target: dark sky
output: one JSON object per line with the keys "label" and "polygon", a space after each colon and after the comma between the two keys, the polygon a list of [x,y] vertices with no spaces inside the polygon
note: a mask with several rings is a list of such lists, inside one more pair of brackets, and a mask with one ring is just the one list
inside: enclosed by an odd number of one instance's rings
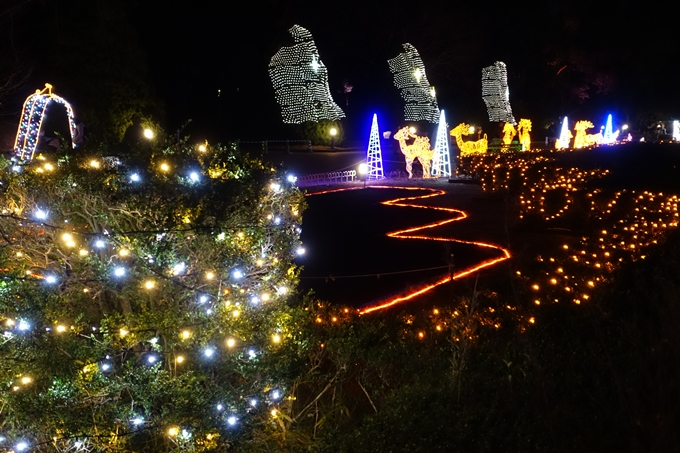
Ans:
{"label": "dark sky", "polygon": [[[322,60],[328,69],[332,95],[348,116],[344,127],[360,136],[374,111],[380,113],[385,129],[399,126],[403,109],[386,62],[397,55],[406,41],[414,45],[422,56],[430,83],[436,87],[440,106],[446,110],[451,124],[461,121],[482,123],[487,120],[481,94],[480,69],[499,59],[507,63],[511,100],[515,116],[532,118],[536,124],[566,115],[590,119],[599,124],[608,111],[630,123],[642,114],[677,115],[680,95],[674,68],[675,51],[672,16],[659,5],[610,8],[596,2],[562,0],[528,4],[393,1],[387,2],[298,2],[267,0],[245,2],[183,1],[172,7],[166,0],[118,0],[137,45],[141,49],[153,93],[165,104],[165,125],[170,131],[192,118],[191,133],[217,138],[273,138],[290,133],[282,124],[267,72],[268,61],[280,46],[291,43],[287,30],[296,23],[312,32]],[[40,16],[47,24],[67,0],[27,0],[22,14],[16,15],[15,26]],[[33,53],[49,52],[51,36],[38,30],[30,48]],[[38,60],[34,78],[50,78],[50,70]],[[345,80],[355,88],[346,98],[341,89]],[[61,88],[65,92],[77,90],[76,86]]]}

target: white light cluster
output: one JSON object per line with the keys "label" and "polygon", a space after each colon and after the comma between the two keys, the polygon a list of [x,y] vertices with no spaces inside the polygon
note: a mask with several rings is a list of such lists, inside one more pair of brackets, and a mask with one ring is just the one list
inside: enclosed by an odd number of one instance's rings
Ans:
{"label": "white light cluster", "polygon": [[436,139],[431,174],[435,177],[452,177],[451,167],[449,145],[449,141],[448,126],[446,122],[444,110],[442,110],[440,116]]}
{"label": "white light cluster", "polygon": [[284,123],[295,124],[306,122],[317,122],[321,120],[337,120],[346,116],[341,108],[333,101],[328,84],[328,72],[320,57],[311,33],[307,29],[295,24],[289,31],[296,43],[289,47],[283,46],[271,59],[268,70],[275,92],[276,101],[280,104]]}
{"label": "white light cluster", "polygon": [[680,121],[676,120],[674,122],[673,120],[673,125],[672,134],[673,140],[677,142],[680,141]]}
{"label": "white light cluster", "polygon": [[383,165],[381,151],[379,136],[379,130],[377,120],[377,114],[374,114],[369,140],[369,143],[367,153],[367,167],[366,180],[377,180],[384,179]]}
{"label": "white light cluster", "polygon": [[424,63],[415,47],[409,43],[402,44],[404,51],[394,58],[387,61],[394,76],[394,84],[400,91],[401,95],[405,102],[404,115],[406,121],[427,121],[433,123],[437,123],[439,115],[439,110],[434,89],[429,84],[425,71]]}
{"label": "white light cluster", "polygon": [[509,100],[509,90],[507,80],[507,71],[505,63],[498,61],[492,65],[482,69],[482,96],[487,108],[490,122],[506,122],[514,125],[516,122],[513,116]]}
{"label": "white light cluster", "polygon": [[69,103],[62,98],[52,93],[52,85],[46,84],[44,90],[37,90],[24,101],[22,117],[20,121],[15,141],[14,152],[22,161],[27,160],[32,160],[38,144],[40,131],[48,103],[53,101],[63,105],[66,108],[71,136],[72,140],[76,132],[76,128],[73,110]]}

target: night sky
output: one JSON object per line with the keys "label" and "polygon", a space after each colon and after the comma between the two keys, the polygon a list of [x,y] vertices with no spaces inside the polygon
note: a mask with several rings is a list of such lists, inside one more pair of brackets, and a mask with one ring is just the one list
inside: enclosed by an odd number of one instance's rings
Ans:
{"label": "night sky", "polygon": [[[344,123],[349,137],[361,138],[373,112],[379,113],[384,130],[403,124],[401,100],[386,62],[401,51],[401,43],[410,42],[420,51],[430,83],[436,87],[440,107],[446,110],[450,123],[465,122],[485,124],[488,120],[481,96],[480,69],[499,59],[507,64],[511,104],[516,118],[532,118],[535,132],[541,125],[566,115],[601,123],[608,112],[630,124],[645,123],[649,118],[668,119],[679,114],[680,96],[674,64],[675,54],[672,15],[661,6],[608,8],[596,2],[553,1],[530,5],[490,3],[424,2],[289,2],[272,0],[232,3],[197,0],[172,6],[161,0],[111,1],[120,7],[114,23],[127,42],[114,50],[66,49],[54,45],[67,27],[82,35],[83,46],[96,41],[88,38],[98,21],[96,8],[72,6],[85,3],[100,5],[105,1],[30,0],[2,9],[3,57],[14,56],[30,63],[31,72],[22,92],[3,100],[4,112],[15,110],[25,96],[46,81],[53,81],[58,93],[72,98],[77,110],[82,93],[75,68],[88,65],[87,55],[111,55],[110,75],[134,70],[142,76],[165,113],[161,123],[171,132],[191,118],[187,133],[216,140],[258,138],[283,138],[291,129],[283,126],[267,71],[268,61],[281,46],[292,43],[287,30],[296,23],[308,29],[314,36],[322,60],[327,67],[332,95],[348,116]],[[24,32],[38,17],[41,24],[28,37]],[[116,52],[135,53],[135,59],[117,58]],[[344,83],[354,86],[351,94],[343,94]],[[53,64],[60,59],[70,64]],[[79,51],[85,59],[78,63]]]}

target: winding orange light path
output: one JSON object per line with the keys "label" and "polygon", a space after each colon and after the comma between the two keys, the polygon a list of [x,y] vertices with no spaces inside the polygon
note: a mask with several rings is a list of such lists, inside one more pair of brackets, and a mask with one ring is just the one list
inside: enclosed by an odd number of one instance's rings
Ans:
{"label": "winding orange light path", "polygon": [[[438,286],[448,282],[468,276],[480,270],[494,265],[510,258],[511,256],[508,250],[500,246],[488,243],[437,236],[418,234],[413,234],[419,231],[435,228],[456,221],[462,220],[468,217],[464,211],[452,208],[428,206],[412,203],[413,201],[440,196],[447,193],[441,189],[395,186],[370,186],[371,189],[397,189],[413,191],[424,191],[429,193],[407,197],[401,197],[380,202],[384,205],[435,210],[454,213],[453,217],[443,220],[402,230],[388,232],[386,236],[398,239],[414,239],[461,243],[486,248],[495,249],[501,252],[500,257],[484,261],[453,274],[452,278],[448,275],[442,277],[433,283],[424,285],[403,296],[385,300],[359,310],[359,314],[365,314],[384,309],[409,301],[432,290]],[[360,187],[352,187],[309,193],[305,196],[318,195],[352,190],[363,189]]]}

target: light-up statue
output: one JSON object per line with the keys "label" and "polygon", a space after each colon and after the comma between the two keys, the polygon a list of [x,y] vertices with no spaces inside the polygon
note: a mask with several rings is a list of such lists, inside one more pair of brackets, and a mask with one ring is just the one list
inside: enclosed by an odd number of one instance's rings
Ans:
{"label": "light-up statue", "polygon": [[20,121],[15,141],[14,152],[20,160],[25,161],[32,160],[34,156],[40,135],[42,123],[44,119],[47,107],[50,102],[55,102],[64,106],[66,110],[68,118],[71,137],[72,141],[76,133],[76,125],[74,119],[74,114],[71,105],[64,99],[52,93],[52,85],[46,83],[44,89],[38,90],[24,101],[22,117]]}
{"label": "light-up statue", "polygon": [[531,120],[527,119],[520,119],[518,125],[519,141],[522,146],[522,151],[529,151],[531,148],[531,138],[530,133],[532,129],[532,124]]}
{"label": "light-up statue", "polygon": [[[406,165],[406,169],[411,179],[412,177],[412,166],[415,159],[418,159],[423,168],[423,178],[430,178],[431,166],[431,161],[433,158],[434,150],[430,149],[430,142],[428,137],[424,136],[418,136],[411,132],[409,127],[403,127],[394,134],[393,138],[399,142],[400,148],[405,157]],[[410,145],[406,142],[411,140],[414,140]]]}
{"label": "light-up statue", "polygon": [[434,155],[432,167],[432,176],[437,177],[451,177],[452,173],[451,167],[448,135],[447,134],[448,126],[446,122],[444,110],[441,110],[440,118],[437,133],[434,151]]}
{"label": "light-up statue", "polygon": [[506,122],[503,128],[503,134],[502,141],[507,151],[507,147],[510,146],[513,140],[517,133],[517,131],[512,123]]}
{"label": "light-up statue", "polygon": [[601,132],[596,134],[588,134],[585,132],[589,129],[594,127],[593,123],[589,121],[583,120],[576,122],[574,127],[575,133],[573,147],[575,149],[579,149],[585,147],[592,146],[596,146],[602,143],[603,137]]}
{"label": "light-up statue", "polygon": [[507,71],[505,63],[498,61],[492,65],[482,69],[482,96],[487,108],[490,122],[505,122],[517,124],[513,116],[509,100],[509,89],[507,81]]}
{"label": "light-up statue", "polygon": [[383,167],[380,142],[379,137],[379,132],[377,118],[377,114],[374,114],[370,135],[367,153],[367,167],[366,180],[379,180],[384,179]]}
{"label": "light-up statue", "polygon": [[674,141],[679,142],[680,142],[680,121],[677,120],[673,121],[672,137]]}
{"label": "light-up statue", "polygon": [[394,76],[394,84],[400,91],[401,95],[405,102],[404,115],[406,121],[428,121],[435,124],[439,118],[439,111],[434,88],[430,86],[425,71],[424,64],[416,48],[408,43],[403,44],[404,51],[394,58],[387,61]]}
{"label": "light-up statue", "polygon": [[563,122],[559,138],[556,140],[555,147],[557,149],[565,149],[569,148],[570,141],[573,136],[569,128],[568,123],[568,119],[565,115]]}
{"label": "light-up statue", "polygon": [[295,25],[289,30],[296,44],[289,47],[282,47],[271,59],[268,70],[275,92],[276,99],[282,110],[283,123],[296,124],[307,122],[317,122],[321,120],[337,120],[346,116],[341,108],[333,101],[328,84],[328,72],[320,57],[311,33],[305,28]]}
{"label": "light-up statue", "polygon": [[487,134],[485,132],[484,137],[476,141],[464,141],[462,138],[463,135],[470,135],[471,133],[469,124],[461,123],[450,131],[450,135],[454,137],[459,148],[461,156],[465,156],[474,154],[485,153],[488,148]]}

